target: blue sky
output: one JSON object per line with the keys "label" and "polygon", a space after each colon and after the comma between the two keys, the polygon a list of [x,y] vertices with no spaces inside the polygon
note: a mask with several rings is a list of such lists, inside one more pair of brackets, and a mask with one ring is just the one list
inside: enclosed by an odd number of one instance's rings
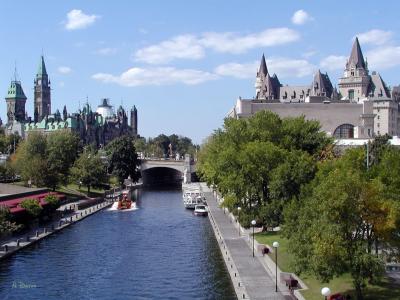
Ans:
{"label": "blue sky", "polygon": [[[310,84],[315,71],[319,68],[328,73],[334,86],[342,72],[355,35],[359,36],[362,49],[369,62],[369,69],[378,71],[389,86],[400,84],[400,22],[396,22],[400,5],[396,0],[379,4],[375,1],[242,1],[147,1],[1,1],[0,6],[0,35],[2,43],[0,50],[0,88],[4,96],[14,74],[14,65],[17,64],[18,77],[28,98],[26,110],[33,116],[33,81],[43,48],[47,68],[52,84],[52,110],[61,109],[66,104],[69,112],[75,112],[87,99],[94,109],[103,97],[110,98],[113,106],[138,107],[139,133],[145,137],[176,133],[191,137],[196,143],[200,143],[215,129],[222,125],[223,119],[239,97],[252,98],[255,93],[254,86],[255,76],[261,55],[265,53],[269,71],[277,74],[282,84]],[[6,107],[4,99],[0,109],[1,120],[6,121]]]}

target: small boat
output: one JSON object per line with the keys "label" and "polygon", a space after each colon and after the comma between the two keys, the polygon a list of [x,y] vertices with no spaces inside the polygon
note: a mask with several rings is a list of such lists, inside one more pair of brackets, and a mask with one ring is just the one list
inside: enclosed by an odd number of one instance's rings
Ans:
{"label": "small boat", "polygon": [[187,196],[184,200],[183,202],[185,207],[186,208],[190,209],[194,209],[196,205],[198,205],[203,204],[202,197],[200,196],[195,197],[189,196]]}
{"label": "small boat", "polygon": [[208,215],[208,211],[206,206],[202,204],[198,205],[196,205],[194,211],[194,215],[199,216],[206,216]]}
{"label": "small boat", "polygon": [[118,202],[118,210],[130,209],[132,205],[132,202],[128,197],[126,193],[123,193],[122,199],[119,199]]}

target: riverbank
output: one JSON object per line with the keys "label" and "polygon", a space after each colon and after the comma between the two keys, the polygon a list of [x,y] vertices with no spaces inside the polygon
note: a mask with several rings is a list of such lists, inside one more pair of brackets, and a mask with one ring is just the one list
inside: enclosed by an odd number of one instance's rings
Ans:
{"label": "riverbank", "polygon": [[[14,254],[20,250],[30,246],[45,238],[46,238],[54,233],[58,232],[71,225],[86,218],[87,217],[103,209],[112,205],[113,201],[104,201],[95,205],[79,210],[75,211],[68,216],[62,218],[56,222],[54,222],[45,227],[32,231],[25,235],[13,241],[9,241],[5,243],[0,246],[0,260],[4,259]],[[67,204],[70,206],[73,204]]]}
{"label": "riverbank", "polygon": [[211,223],[227,268],[236,292],[238,299],[264,299],[291,299],[287,292],[282,293],[282,287],[278,286],[278,292],[275,291],[275,279],[261,262],[262,256],[258,251],[255,251],[255,257],[252,257],[252,251],[247,242],[249,235],[247,231],[242,229],[240,235],[232,220],[219,206],[211,190],[205,184],[201,183],[201,187],[207,200],[209,211],[209,218]]}

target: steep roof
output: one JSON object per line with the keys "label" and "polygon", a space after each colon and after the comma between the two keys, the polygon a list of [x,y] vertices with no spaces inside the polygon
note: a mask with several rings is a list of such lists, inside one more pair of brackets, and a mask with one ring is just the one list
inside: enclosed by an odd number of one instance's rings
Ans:
{"label": "steep roof", "polygon": [[259,76],[259,74],[263,74],[265,77],[268,73],[268,69],[267,68],[264,54],[263,53],[261,60],[259,69],[258,74]]}
{"label": "steep roof", "polygon": [[358,38],[356,37],[352,48],[349,60],[349,63],[353,63],[357,68],[362,68],[366,69],[366,66],[361,49]]}
{"label": "steep roof", "polygon": [[41,77],[47,76],[47,73],[45,64],[43,54],[40,59],[37,75],[38,78],[43,78]]}
{"label": "steep roof", "polygon": [[371,76],[371,84],[368,91],[374,93],[374,96],[377,97],[390,98],[390,92],[382,78],[379,74],[380,73],[373,72]]}
{"label": "steep roof", "polygon": [[27,98],[25,95],[21,85],[21,82],[19,81],[11,81],[11,83],[6,96],[5,98],[7,99],[11,99],[26,100]]}
{"label": "steep roof", "polygon": [[312,86],[312,94],[317,93],[322,93],[324,92],[327,97],[331,97],[332,91],[333,91],[333,87],[328,75],[326,74],[322,74],[319,69],[314,76],[314,80]]}

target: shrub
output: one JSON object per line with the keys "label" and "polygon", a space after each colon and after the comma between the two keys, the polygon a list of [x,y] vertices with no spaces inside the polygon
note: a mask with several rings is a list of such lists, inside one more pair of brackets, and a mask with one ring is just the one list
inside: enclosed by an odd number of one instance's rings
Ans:
{"label": "shrub", "polygon": [[60,200],[54,195],[48,194],[44,199],[46,203],[48,203],[50,209],[57,209],[60,205]]}
{"label": "shrub", "polygon": [[23,208],[25,208],[29,215],[30,215],[35,218],[37,218],[40,214],[43,208],[42,207],[36,199],[26,199],[21,202],[20,205]]}

